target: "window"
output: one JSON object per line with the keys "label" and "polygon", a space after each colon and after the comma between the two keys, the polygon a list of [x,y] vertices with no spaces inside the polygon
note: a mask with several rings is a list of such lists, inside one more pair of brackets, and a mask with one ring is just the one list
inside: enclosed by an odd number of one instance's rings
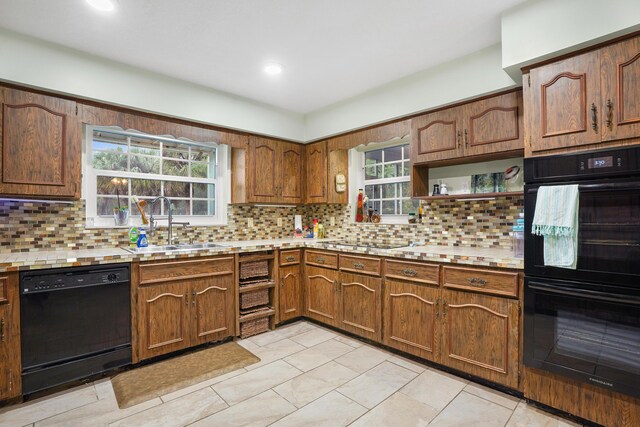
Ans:
{"label": "window", "polygon": [[385,148],[362,152],[364,177],[363,183],[365,192],[369,199],[369,206],[383,215],[383,221],[386,216],[408,215],[409,212],[416,212],[418,203],[410,198],[410,168],[409,143]]}
{"label": "window", "polygon": [[[85,164],[86,179],[85,192],[88,222],[94,225],[113,225],[114,207],[127,207],[134,221],[140,219],[140,215],[132,200],[132,195],[149,203],[146,212],[150,213],[152,199],[162,195],[172,200],[173,214],[193,224],[210,224],[219,223],[221,205],[218,193],[222,182],[217,167],[224,151],[224,146],[175,139],[102,128],[87,128],[88,137]],[[165,215],[169,212],[165,203],[157,203],[153,214]]]}

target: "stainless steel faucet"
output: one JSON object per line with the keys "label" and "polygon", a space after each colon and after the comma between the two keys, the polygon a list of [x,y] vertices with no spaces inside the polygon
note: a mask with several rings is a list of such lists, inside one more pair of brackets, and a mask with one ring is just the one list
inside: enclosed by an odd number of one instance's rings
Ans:
{"label": "stainless steel faucet", "polygon": [[189,225],[189,222],[173,222],[173,214],[171,201],[165,196],[159,196],[154,199],[151,203],[151,213],[149,221],[149,235],[152,236],[156,228],[155,223],[154,215],[153,213],[155,209],[155,205],[157,201],[163,199],[168,206],[168,213],[167,217],[168,223],[168,245],[172,245],[173,241],[172,228],[174,224],[181,224],[185,226]]}

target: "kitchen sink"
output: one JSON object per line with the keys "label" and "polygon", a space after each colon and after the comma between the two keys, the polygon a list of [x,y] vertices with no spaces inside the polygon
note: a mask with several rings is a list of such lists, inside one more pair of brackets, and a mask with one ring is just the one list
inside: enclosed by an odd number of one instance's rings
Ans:
{"label": "kitchen sink", "polygon": [[217,248],[223,248],[228,246],[223,244],[213,243],[200,243],[196,244],[187,244],[165,245],[152,245],[145,247],[123,247],[123,249],[131,253],[138,254],[150,253],[167,252],[188,251],[193,250]]}

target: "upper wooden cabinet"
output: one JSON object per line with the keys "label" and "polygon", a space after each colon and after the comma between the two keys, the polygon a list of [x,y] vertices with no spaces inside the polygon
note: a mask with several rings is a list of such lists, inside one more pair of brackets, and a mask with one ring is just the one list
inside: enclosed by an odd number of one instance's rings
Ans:
{"label": "upper wooden cabinet", "polygon": [[525,156],[544,155],[557,151],[564,152],[636,143],[640,137],[640,43],[640,37],[635,37],[602,48],[531,69],[524,77],[524,95],[526,107],[525,128],[526,137]]}
{"label": "upper wooden cabinet", "polygon": [[429,113],[412,119],[412,160],[414,164],[439,162],[448,160],[521,150],[523,146],[522,117],[522,92],[515,91],[458,106]]}
{"label": "upper wooden cabinet", "polygon": [[306,203],[327,203],[327,141],[317,142],[306,146]]}
{"label": "upper wooden cabinet", "polygon": [[0,162],[0,195],[27,197],[35,197],[75,199],[80,197],[81,169],[81,134],[76,102],[9,88],[1,88],[0,92],[1,112],[2,116]]}

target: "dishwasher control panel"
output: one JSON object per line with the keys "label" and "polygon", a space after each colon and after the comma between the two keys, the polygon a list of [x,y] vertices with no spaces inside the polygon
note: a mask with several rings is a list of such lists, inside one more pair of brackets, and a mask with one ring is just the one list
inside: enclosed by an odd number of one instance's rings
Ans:
{"label": "dishwasher control panel", "polygon": [[126,283],[130,282],[130,268],[129,264],[113,264],[105,266],[94,266],[63,268],[31,271],[24,272],[20,274],[20,290],[21,294],[52,291],[66,289],[81,287]]}

